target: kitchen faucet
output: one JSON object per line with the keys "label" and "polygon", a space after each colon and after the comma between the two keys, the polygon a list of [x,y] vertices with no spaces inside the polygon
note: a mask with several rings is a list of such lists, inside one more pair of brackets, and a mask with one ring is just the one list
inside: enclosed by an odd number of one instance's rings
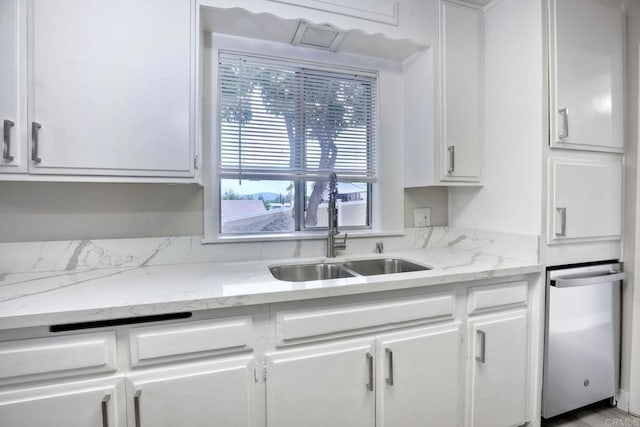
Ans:
{"label": "kitchen faucet", "polygon": [[338,229],[338,210],[336,206],[336,201],[338,192],[337,185],[337,176],[335,172],[331,172],[329,176],[329,190],[328,213],[328,227],[327,250],[327,257],[335,257],[335,250],[345,250],[346,248],[347,233],[345,233],[342,242],[336,242],[336,236],[340,233]]}

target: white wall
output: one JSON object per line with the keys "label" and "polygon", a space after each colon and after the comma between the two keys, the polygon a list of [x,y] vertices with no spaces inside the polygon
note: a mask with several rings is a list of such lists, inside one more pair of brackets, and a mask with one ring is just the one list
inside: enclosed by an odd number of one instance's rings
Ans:
{"label": "white wall", "polygon": [[484,165],[484,188],[453,187],[449,191],[449,224],[454,226],[531,234],[541,234],[542,161],[543,121],[543,81],[542,14],[540,1],[520,0],[503,0],[494,4],[485,14],[484,91],[484,138],[485,142]]}
{"label": "white wall", "polygon": [[[0,242],[15,242],[143,237],[153,237],[203,235],[203,188],[195,185],[72,183],[0,182]],[[447,188],[415,188],[404,192],[404,219],[406,227],[413,227],[413,207],[431,207],[432,225],[447,225]]]}
{"label": "white wall", "polygon": [[127,184],[86,183],[0,182],[0,242],[12,242],[137,237],[153,237],[191,235],[202,235],[203,223],[203,193],[201,187],[194,185]]}
{"label": "white wall", "polygon": [[413,188],[405,189],[404,194],[404,221],[405,227],[409,228],[414,227],[414,218],[413,209],[427,207],[431,208],[431,226],[444,226],[448,225],[448,191],[447,187],[431,187],[423,188]]}

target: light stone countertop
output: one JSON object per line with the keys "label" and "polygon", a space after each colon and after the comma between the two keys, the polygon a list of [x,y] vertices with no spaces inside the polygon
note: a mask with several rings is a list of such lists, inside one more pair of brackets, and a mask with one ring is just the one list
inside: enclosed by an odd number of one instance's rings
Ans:
{"label": "light stone countertop", "polygon": [[88,268],[80,270],[41,271],[0,274],[0,329],[5,329],[108,319],[281,302],[430,286],[451,283],[528,274],[542,272],[542,267],[535,261],[525,261],[475,250],[456,248],[449,246],[417,248],[387,252],[383,255],[350,255],[330,260],[338,262],[345,260],[378,257],[396,257],[431,266],[432,270],[407,273],[304,282],[285,282],[274,279],[267,268],[271,265],[316,262],[325,258],[301,258],[235,262],[211,262],[124,266],[109,268]]}

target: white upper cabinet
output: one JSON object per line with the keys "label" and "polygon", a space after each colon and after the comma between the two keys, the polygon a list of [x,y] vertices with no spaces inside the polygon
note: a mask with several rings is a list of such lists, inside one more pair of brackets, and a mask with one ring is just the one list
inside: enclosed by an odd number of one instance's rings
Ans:
{"label": "white upper cabinet", "polygon": [[0,149],[0,172],[7,173],[13,173],[26,172],[26,153],[25,112],[26,100],[21,98],[25,77],[24,57],[21,53],[21,47],[24,47],[26,33],[24,17],[24,3],[17,0],[0,0],[0,59],[0,112],[0,124],[2,135],[2,145]]}
{"label": "white upper cabinet", "polygon": [[417,53],[403,63],[405,126],[405,136],[404,187],[418,187],[440,185],[481,185],[483,161],[482,90],[483,56],[483,17],[481,8],[455,2],[439,1],[438,40],[434,48]]}
{"label": "white upper cabinet", "polygon": [[624,58],[625,16],[622,4],[613,0],[550,0],[550,80],[550,142],[552,147],[585,150],[617,152],[623,152],[624,100]]}
{"label": "white upper cabinet", "polygon": [[481,83],[482,79],[482,14],[480,9],[451,2],[442,2],[441,8],[440,73],[440,111],[441,115],[440,126],[440,157],[441,177],[442,181],[480,182],[482,165]]}
{"label": "white upper cabinet", "polygon": [[615,158],[581,160],[553,158],[549,160],[549,232],[548,239],[549,243],[567,243],[617,239],[621,239],[622,217],[622,182],[623,176],[622,159],[617,156],[611,156]]}
{"label": "white upper cabinet", "polygon": [[48,174],[183,178],[194,177],[194,49],[193,2],[184,0],[114,0],[95,2],[80,0],[33,0],[31,5],[30,76],[29,130],[30,146],[30,174]]}

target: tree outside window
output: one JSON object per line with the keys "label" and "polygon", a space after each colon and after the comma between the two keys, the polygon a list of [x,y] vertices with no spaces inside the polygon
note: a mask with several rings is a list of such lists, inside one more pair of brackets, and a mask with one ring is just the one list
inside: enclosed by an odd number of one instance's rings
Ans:
{"label": "tree outside window", "polygon": [[[373,137],[374,121],[375,79],[354,74],[338,73],[321,70],[250,60],[236,54],[221,55],[219,63],[219,110],[220,128],[219,170],[223,183],[248,181],[280,182],[290,189],[283,198],[281,191],[270,194],[257,194],[263,201],[270,197],[267,209],[289,207],[293,223],[298,214],[300,223],[293,228],[327,226],[319,221],[319,209],[326,195],[328,174],[334,170],[343,182],[372,179],[375,163]],[[248,199],[256,194],[241,195],[237,189],[221,188],[223,200]],[[365,183],[358,187],[357,195],[345,197],[349,202],[364,197],[368,206],[370,195],[369,186]],[[364,208],[363,226],[369,225],[368,208]],[[298,211],[305,202],[304,216]]]}

